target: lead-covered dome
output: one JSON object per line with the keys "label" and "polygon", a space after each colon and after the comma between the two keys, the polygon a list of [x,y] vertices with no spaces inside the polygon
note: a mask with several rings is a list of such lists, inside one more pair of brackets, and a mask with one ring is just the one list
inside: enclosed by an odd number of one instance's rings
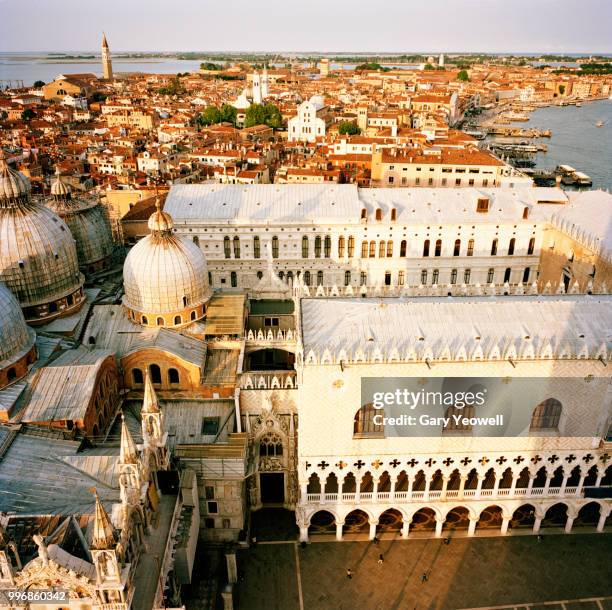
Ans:
{"label": "lead-covered dome", "polygon": [[124,264],[124,282],[125,292],[124,303],[132,319],[141,324],[149,326],[179,326],[201,318],[205,312],[205,305],[212,293],[208,280],[207,264],[203,253],[194,242],[172,233],[173,223],[171,216],[161,210],[158,202],[156,211],[152,214],[148,223],[151,233],[136,244],[129,253]]}
{"label": "lead-covered dome", "polygon": [[74,239],[67,226],[57,215],[44,206],[32,201],[29,181],[18,172],[9,168],[4,155],[0,152],[0,281],[4,281],[20,303],[27,321],[34,324],[43,322],[78,308],[84,299],[82,287],[83,278],[79,271]]}
{"label": "lead-covered dome", "polygon": [[46,206],[60,216],[68,226],[75,240],[79,265],[83,271],[90,273],[105,269],[110,265],[113,248],[112,233],[103,209],[96,201],[87,201],[73,197],[69,184],[62,179],[57,171],[56,178],[51,187],[51,197],[46,201]]}
{"label": "lead-covered dome", "polygon": [[36,355],[35,340],[36,336],[34,331],[27,326],[19,304],[11,292],[4,283],[0,282],[0,388],[4,387],[10,383],[22,377],[27,373],[28,367],[34,360]]}

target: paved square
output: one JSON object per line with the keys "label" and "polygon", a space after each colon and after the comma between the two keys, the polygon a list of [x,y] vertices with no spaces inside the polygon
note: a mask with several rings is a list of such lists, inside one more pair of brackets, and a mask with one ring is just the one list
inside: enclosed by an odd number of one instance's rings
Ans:
{"label": "paved square", "polygon": [[[438,539],[381,541],[378,546],[367,542],[318,542],[301,549],[293,543],[261,544],[238,555],[243,578],[239,584],[238,610],[301,610],[296,565],[298,561],[304,610],[451,610],[531,603],[540,607],[542,601],[572,600],[612,595],[611,564],[612,534],[591,535],[545,536],[541,543],[533,536],[453,539],[448,546]],[[593,607],[590,602],[573,606],[585,610]],[[350,581],[346,576],[347,567],[355,574]],[[377,563],[380,552],[384,558],[382,566]],[[428,581],[421,583],[423,573],[428,573]],[[547,605],[546,610],[562,606]]]}

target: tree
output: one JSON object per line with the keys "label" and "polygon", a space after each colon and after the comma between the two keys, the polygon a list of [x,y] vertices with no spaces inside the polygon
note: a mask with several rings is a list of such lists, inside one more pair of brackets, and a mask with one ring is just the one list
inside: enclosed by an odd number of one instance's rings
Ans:
{"label": "tree", "polygon": [[253,104],[247,109],[245,117],[245,127],[264,124],[275,129],[280,129],[283,123],[282,116],[277,106],[271,103],[263,105],[261,104]]}
{"label": "tree", "polygon": [[40,89],[41,88],[46,84],[45,82],[41,80],[38,80],[33,83],[33,87],[36,89]]}
{"label": "tree", "polygon": [[30,120],[36,116],[33,110],[29,108],[27,108],[22,112],[21,117],[21,119],[26,122],[30,121]]}
{"label": "tree", "polygon": [[468,73],[465,69],[459,72],[457,76],[457,79],[461,81],[470,81]]}
{"label": "tree", "polygon": [[424,66],[424,70],[434,70],[436,69],[433,64],[428,63]]}
{"label": "tree", "polygon": [[223,122],[229,122],[235,126],[237,118],[237,112],[236,108],[228,104],[223,104],[220,110],[221,120]]}
{"label": "tree", "polygon": [[361,130],[355,121],[343,121],[339,123],[338,132],[342,135],[359,135],[361,132]]}
{"label": "tree", "polygon": [[163,87],[158,90],[159,93],[165,95],[177,95],[185,93],[185,88],[181,83],[178,77],[174,77],[171,81],[167,87]]}
{"label": "tree", "polygon": [[560,86],[559,84],[559,94],[563,95],[565,93],[565,89],[566,89],[565,85],[561,84]]}
{"label": "tree", "polygon": [[200,69],[204,71],[218,71],[223,69],[222,65],[211,62],[204,62],[200,64]]}
{"label": "tree", "polygon": [[217,107],[213,106],[208,106],[199,116],[197,120],[200,125],[206,126],[219,123],[222,121],[222,117],[221,113]]}

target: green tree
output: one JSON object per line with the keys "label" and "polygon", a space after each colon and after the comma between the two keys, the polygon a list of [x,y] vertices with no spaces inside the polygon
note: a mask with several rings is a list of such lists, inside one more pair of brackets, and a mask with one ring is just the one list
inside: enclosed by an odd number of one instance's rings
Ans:
{"label": "green tree", "polygon": [[560,86],[559,84],[559,92],[562,96],[565,92],[565,88],[566,89],[565,85],[561,84]]}
{"label": "green tree", "polygon": [[223,69],[222,65],[211,62],[204,62],[200,64],[200,69],[206,71],[218,71]]}
{"label": "green tree", "polygon": [[461,70],[457,75],[457,79],[461,81],[467,81],[471,80],[469,78],[468,72],[464,69],[465,70]]}
{"label": "green tree", "polygon": [[222,122],[222,115],[220,111],[217,107],[213,106],[208,106],[199,116],[197,120],[200,125],[206,126]]}
{"label": "green tree", "polygon": [[355,121],[343,121],[339,123],[338,132],[342,135],[359,135],[361,132],[361,130]]}
{"label": "green tree", "polygon": [[33,83],[33,87],[36,89],[40,89],[41,88],[46,84],[45,82],[41,80],[38,80]]}
{"label": "green tree", "polygon": [[27,108],[22,112],[21,117],[21,119],[26,122],[30,121],[30,120],[36,116],[33,110],[29,108]]}
{"label": "green tree", "polygon": [[280,129],[283,123],[282,116],[277,106],[271,103],[263,105],[259,104],[253,104],[247,109],[245,117],[245,127],[264,124],[275,129]]}
{"label": "green tree", "polygon": [[228,104],[223,104],[220,110],[221,120],[223,122],[229,122],[235,126],[237,118],[237,113],[236,108]]}
{"label": "green tree", "polygon": [[435,66],[429,63],[428,63],[424,66],[424,70],[434,70],[436,69]]}
{"label": "green tree", "polygon": [[160,94],[167,95],[177,95],[185,93],[185,89],[178,77],[174,77],[168,86],[160,88],[158,91]]}

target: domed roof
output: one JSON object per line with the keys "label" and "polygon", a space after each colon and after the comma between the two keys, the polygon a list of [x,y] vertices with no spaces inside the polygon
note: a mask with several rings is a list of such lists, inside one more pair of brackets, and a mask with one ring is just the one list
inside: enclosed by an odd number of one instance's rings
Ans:
{"label": "domed roof", "polygon": [[149,219],[151,234],[141,240],[131,249],[124,263],[124,282],[125,292],[124,303],[129,309],[148,314],[169,314],[182,312],[187,308],[196,307],[207,301],[210,297],[212,292],[208,283],[208,273],[206,261],[203,253],[197,245],[190,240],[172,233],[173,222],[170,215],[160,210],[158,204],[158,208]]}
{"label": "domed roof", "polygon": [[13,202],[24,200],[29,197],[30,189],[30,185],[29,181],[24,175],[17,171],[10,169],[6,161],[5,152],[0,150],[0,206]]}
{"label": "domed roof", "polygon": [[107,258],[112,254],[113,246],[112,233],[107,219],[101,206],[96,201],[86,201],[73,197],[70,185],[62,179],[60,174],[56,170],[56,180],[52,183],[51,190],[52,197],[47,200],[45,205],[60,216],[67,224],[75,240],[78,259],[81,266],[85,267]]}
{"label": "domed roof", "polygon": [[4,283],[0,282],[0,369],[8,368],[16,361],[30,350],[35,341],[35,333],[31,328],[27,326],[19,304],[11,292]]}
{"label": "domed roof", "polygon": [[[74,240],[66,224],[51,210],[31,200],[29,182],[20,174],[8,168],[5,158],[0,155],[0,254],[0,281],[4,281],[23,307],[28,307],[52,302],[75,292],[82,284],[82,278],[79,272]],[[26,185],[25,191],[6,187],[9,183],[13,185]]]}

